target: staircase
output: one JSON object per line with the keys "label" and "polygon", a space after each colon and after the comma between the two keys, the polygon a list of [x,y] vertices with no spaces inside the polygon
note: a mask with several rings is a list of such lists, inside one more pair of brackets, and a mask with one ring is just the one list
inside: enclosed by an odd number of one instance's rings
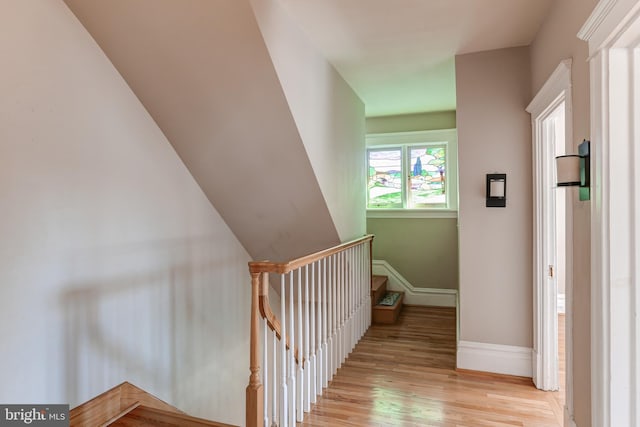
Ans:
{"label": "staircase", "polygon": [[190,416],[130,383],[126,382],[119,385],[70,411],[70,427],[120,426],[118,427],[147,426],[180,427],[198,427],[202,426],[219,427],[233,427],[233,426]]}
{"label": "staircase", "polygon": [[[371,259],[373,235],[366,236],[303,257],[280,263],[264,261],[249,263],[252,292],[251,310],[250,371],[249,384],[246,390],[246,427],[274,426],[291,427],[302,421],[332,380],[332,379],[371,324]],[[269,294],[273,295],[273,309]]]}
{"label": "staircase", "polygon": [[388,276],[374,275],[372,278],[371,292],[372,310],[372,322],[375,324],[392,324],[396,323],[402,309],[404,296],[404,292],[392,291],[387,291]]}
{"label": "staircase", "polygon": [[175,426],[190,427],[213,426],[230,426],[227,424],[223,424],[193,417],[183,414],[156,409],[143,406],[139,406],[108,425],[122,427],[145,426]]}

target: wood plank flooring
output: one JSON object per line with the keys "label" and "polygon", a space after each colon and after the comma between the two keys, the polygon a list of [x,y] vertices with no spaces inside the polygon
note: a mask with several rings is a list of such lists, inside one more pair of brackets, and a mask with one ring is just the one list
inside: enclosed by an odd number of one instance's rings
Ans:
{"label": "wood plank flooring", "polygon": [[373,325],[356,347],[317,403],[300,426],[464,426],[469,427],[494,426],[558,427],[562,425],[562,407],[556,393],[538,391],[532,384],[530,379],[500,376],[455,370],[456,335],[455,309],[445,308],[405,306],[397,325]]}

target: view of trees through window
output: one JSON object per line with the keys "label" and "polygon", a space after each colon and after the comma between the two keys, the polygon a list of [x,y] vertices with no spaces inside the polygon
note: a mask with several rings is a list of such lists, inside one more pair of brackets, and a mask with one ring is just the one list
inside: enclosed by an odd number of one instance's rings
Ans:
{"label": "view of trees through window", "polygon": [[368,150],[368,208],[413,208],[446,207],[446,145],[411,146]]}

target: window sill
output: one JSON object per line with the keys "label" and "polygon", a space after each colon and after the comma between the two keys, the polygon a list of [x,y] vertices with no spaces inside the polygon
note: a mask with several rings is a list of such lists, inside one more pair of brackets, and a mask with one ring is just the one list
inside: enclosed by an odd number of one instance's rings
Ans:
{"label": "window sill", "polygon": [[450,209],[367,209],[366,214],[366,218],[458,218],[458,211]]}

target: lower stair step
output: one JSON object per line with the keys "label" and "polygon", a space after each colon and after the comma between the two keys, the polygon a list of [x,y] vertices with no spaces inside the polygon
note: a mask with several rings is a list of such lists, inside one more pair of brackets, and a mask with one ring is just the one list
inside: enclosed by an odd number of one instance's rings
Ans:
{"label": "lower stair step", "polygon": [[[401,312],[403,304],[404,292],[388,291],[372,309],[373,319],[373,323],[382,324],[395,324]],[[392,305],[385,305],[388,301],[390,302],[395,300]]]}
{"label": "lower stair step", "polygon": [[230,425],[189,416],[178,409],[128,382],[123,383],[72,409],[69,414],[70,427],[95,427],[114,426],[127,427],[131,426],[198,427],[204,426],[217,427],[235,427]]}
{"label": "lower stair step", "polygon": [[206,426],[213,427],[233,427],[229,425],[189,416],[185,414],[170,412],[158,409],[151,408],[143,406],[139,406],[126,414],[109,425],[112,426],[122,427],[145,426],[183,427],[202,427]]}
{"label": "lower stair step", "polygon": [[377,304],[381,298],[385,295],[388,281],[388,277],[380,275],[374,275],[372,278],[371,292],[371,296],[373,305]]}

